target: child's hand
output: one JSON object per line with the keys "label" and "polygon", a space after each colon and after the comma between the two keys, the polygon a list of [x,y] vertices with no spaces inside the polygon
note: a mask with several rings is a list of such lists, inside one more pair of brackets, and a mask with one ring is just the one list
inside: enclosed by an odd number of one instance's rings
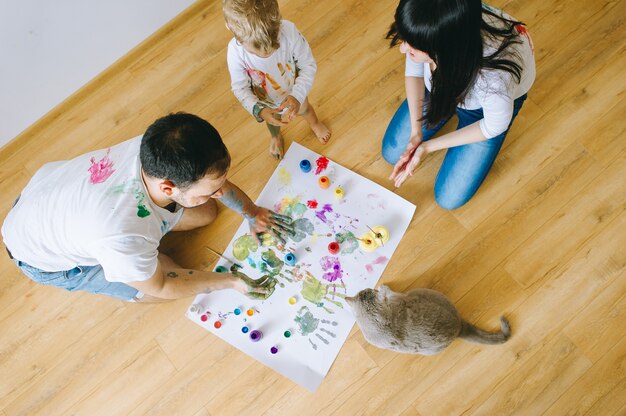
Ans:
{"label": "child's hand", "polygon": [[281,104],[276,110],[279,111],[285,110],[281,118],[288,122],[292,121],[298,113],[300,109],[301,105],[298,100],[293,97],[294,96],[289,95]]}
{"label": "child's hand", "polygon": [[[288,124],[282,121],[281,122],[279,111],[278,109],[263,108],[259,114],[260,117],[269,124],[275,126],[279,127],[283,127]],[[277,118],[275,114],[279,116]]]}

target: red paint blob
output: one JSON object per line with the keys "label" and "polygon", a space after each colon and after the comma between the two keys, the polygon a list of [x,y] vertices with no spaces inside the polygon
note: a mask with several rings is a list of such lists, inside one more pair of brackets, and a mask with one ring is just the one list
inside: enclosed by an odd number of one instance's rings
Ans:
{"label": "red paint blob", "polygon": [[339,251],[340,247],[338,243],[336,242],[330,242],[328,246],[328,251],[332,254],[337,254]]}
{"label": "red paint blob", "polygon": [[326,157],[322,156],[316,160],[316,165],[317,167],[315,173],[317,175],[324,171],[328,166],[329,161]]}
{"label": "red paint blob", "polygon": [[214,324],[214,327],[217,329],[219,329],[222,325],[220,321],[216,321]]}
{"label": "red paint blob", "polygon": [[204,322],[207,321],[208,318],[207,315],[202,315],[200,319]]}
{"label": "red paint blob", "polygon": [[307,207],[313,209],[317,208],[318,204],[319,203],[315,200],[311,200],[307,201]]}

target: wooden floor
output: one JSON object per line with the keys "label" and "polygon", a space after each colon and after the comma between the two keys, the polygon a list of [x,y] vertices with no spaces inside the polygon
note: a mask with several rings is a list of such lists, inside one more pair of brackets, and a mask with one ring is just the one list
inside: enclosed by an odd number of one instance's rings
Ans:
{"label": "wooden floor", "polygon": [[[397,290],[419,287],[436,288],[450,297],[469,321],[494,329],[501,313],[510,317],[514,337],[504,346],[484,347],[458,341],[437,357],[400,355],[370,347],[355,327],[320,389],[313,395],[196,326],[183,316],[190,299],[159,305],[133,305],[90,294],[74,294],[33,284],[0,254],[0,415],[330,415],[626,415],[626,219],[625,106],[626,66],[626,1],[500,0],[492,3],[527,23],[534,40],[538,72],[536,82],[485,184],[468,205],[450,213],[434,204],[433,182],[444,153],[431,156],[398,194],[418,205],[414,220],[381,279]],[[174,111],[190,111],[210,120],[225,138],[234,158],[231,179],[255,199],[276,166],[267,153],[268,133],[243,110],[230,91],[225,49],[230,36],[223,25],[220,0],[200,1],[0,151],[0,219],[31,176],[45,162],[68,158],[140,135],[155,118]],[[380,142],[387,123],[404,96],[403,57],[383,40],[397,2],[386,0],[281,0],[283,16],[295,22],[310,42],[320,68],[310,99],[335,133],[327,147],[319,144],[302,120],[287,128],[285,135],[390,189],[389,168],[380,157]],[[202,245],[224,249],[242,218],[222,210],[217,222],[204,230],[168,237],[164,249],[186,267],[210,267],[214,260]]]}

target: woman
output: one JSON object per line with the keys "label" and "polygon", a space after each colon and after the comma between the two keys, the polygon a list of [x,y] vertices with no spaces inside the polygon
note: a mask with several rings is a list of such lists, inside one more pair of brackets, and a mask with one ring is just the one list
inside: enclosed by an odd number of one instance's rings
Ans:
{"label": "woman", "polygon": [[[384,136],[381,155],[390,163],[395,165],[390,178],[397,188],[408,178],[427,155],[438,150],[448,149],[435,183],[435,197],[439,205],[450,210],[462,206],[475,194],[492,166],[512,123],[522,106],[535,77],[535,67],[531,40],[524,25],[499,10],[475,0],[401,0],[387,37],[393,46],[400,44],[400,52],[406,55],[405,85],[407,97],[395,114]],[[455,131],[433,139],[434,135],[456,111],[459,121]]]}

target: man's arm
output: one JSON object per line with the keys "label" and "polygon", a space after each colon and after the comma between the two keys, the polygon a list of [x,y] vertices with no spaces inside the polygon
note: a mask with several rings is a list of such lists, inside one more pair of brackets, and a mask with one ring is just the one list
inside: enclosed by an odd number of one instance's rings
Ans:
{"label": "man's arm", "polygon": [[155,272],[150,279],[143,281],[127,282],[128,285],[148,295],[163,299],[176,299],[194,296],[201,293],[209,293],[216,290],[229,289],[234,289],[244,294],[264,292],[265,288],[252,288],[248,286],[239,278],[233,274],[229,273],[221,273],[202,271],[183,268],[177,264],[167,256],[163,254],[159,254],[158,264]]}
{"label": "man's arm", "polygon": [[279,242],[285,244],[287,235],[293,235],[295,231],[292,224],[292,219],[286,216],[278,214],[270,210],[255,205],[249,197],[240,189],[229,181],[226,181],[222,188],[222,195],[217,199],[229,208],[237,212],[243,216],[248,220],[252,235],[257,239],[259,233],[268,232],[278,239]]}

